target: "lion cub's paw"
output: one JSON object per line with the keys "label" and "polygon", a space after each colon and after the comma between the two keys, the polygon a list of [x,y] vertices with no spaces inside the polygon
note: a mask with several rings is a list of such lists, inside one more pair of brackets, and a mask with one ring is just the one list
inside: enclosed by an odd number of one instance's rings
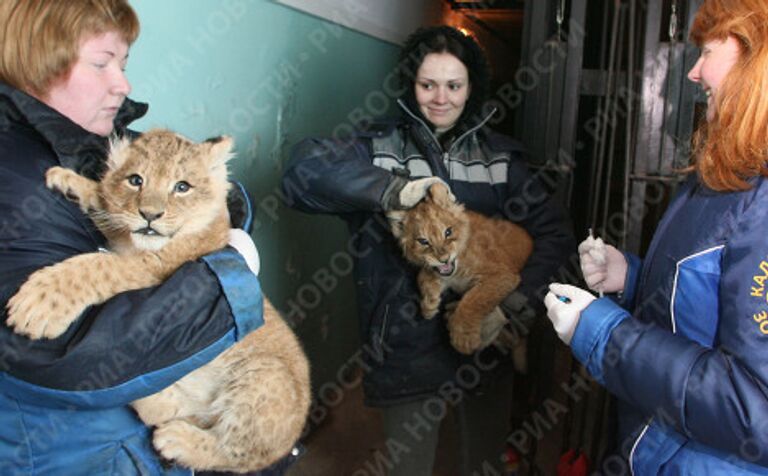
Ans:
{"label": "lion cub's paw", "polygon": [[449,319],[448,324],[452,346],[458,351],[464,354],[470,354],[481,347],[482,342],[481,337],[481,329],[479,325],[471,322],[466,322],[466,320],[458,319],[454,318]]}
{"label": "lion cub's paw", "polygon": [[176,462],[184,466],[194,468],[203,468],[210,463],[211,454],[215,449],[215,442],[212,437],[199,428],[183,420],[174,420],[156,427],[153,437],[153,444],[155,448],[165,459]]}
{"label": "lion cub's paw", "polygon": [[51,273],[49,267],[32,274],[16,294],[8,301],[7,306],[8,315],[6,323],[17,333],[27,336],[33,339],[48,338],[55,338],[64,333],[67,329],[78,317],[82,309],[75,304],[73,300],[68,299],[55,273]]}
{"label": "lion cub's paw", "polygon": [[421,310],[422,316],[426,319],[432,319],[438,312],[440,303],[439,299],[435,301],[434,300],[422,299],[421,304]]}
{"label": "lion cub's paw", "polygon": [[46,171],[46,186],[50,189],[58,191],[69,199],[78,203],[83,211],[94,210],[100,208],[98,197],[86,179],[78,175],[74,171],[58,166],[54,166]]}
{"label": "lion cub's paw", "polygon": [[164,391],[135,401],[131,404],[141,420],[148,426],[158,426],[177,417],[180,411],[179,402],[181,399],[173,386],[166,388]]}

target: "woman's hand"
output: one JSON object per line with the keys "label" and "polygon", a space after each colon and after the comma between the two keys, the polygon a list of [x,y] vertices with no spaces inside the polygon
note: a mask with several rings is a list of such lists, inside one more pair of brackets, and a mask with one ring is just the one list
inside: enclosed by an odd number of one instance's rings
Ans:
{"label": "woman's hand", "polygon": [[569,345],[579,321],[582,311],[596,298],[590,293],[577,287],[569,285],[557,283],[553,283],[549,285],[550,292],[544,297],[544,303],[547,309],[547,316],[552,322],[554,328],[558,336],[564,343]]}
{"label": "woman's hand", "polygon": [[229,240],[228,244],[237,250],[244,258],[248,267],[254,275],[258,276],[260,268],[260,259],[258,251],[250,235],[242,229],[236,228],[231,228],[229,231]]}
{"label": "woman's hand", "polygon": [[624,290],[628,264],[623,254],[613,246],[605,244],[601,238],[594,238],[590,236],[579,245],[578,249],[581,269],[588,287],[592,290],[598,292],[611,293],[620,292]]}
{"label": "woman's hand", "polygon": [[437,177],[427,177],[410,181],[403,187],[399,194],[399,203],[401,207],[406,209],[411,208],[421,201],[427,194],[430,187],[436,183],[440,183],[448,187],[443,180]]}

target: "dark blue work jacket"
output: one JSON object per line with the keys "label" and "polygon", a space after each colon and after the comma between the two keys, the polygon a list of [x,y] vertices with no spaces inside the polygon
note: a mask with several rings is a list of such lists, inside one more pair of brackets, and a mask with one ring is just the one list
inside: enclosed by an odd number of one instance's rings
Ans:
{"label": "dark blue work jacket", "polygon": [[369,405],[388,405],[433,395],[465,378],[458,370],[469,364],[469,373],[493,365],[493,361],[476,361],[478,356],[467,358],[452,349],[443,316],[428,320],[420,316],[416,269],[406,262],[383,217],[382,199],[393,180],[394,169],[407,169],[412,177],[438,176],[447,182],[458,200],[471,209],[490,216],[502,217],[521,224],[534,238],[534,250],[522,273],[521,291],[536,302],[536,291],[546,284],[576,246],[565,211],[554,202],[538,180],[530,174],[519,143],[486,127],[488,118],[457,131],[454,142],[444,147],[427,125],[402,105],[405,113],[401,120],[373,124],[351,140],[307,139],[296,145],[283,178],[283,191],[288,205],[307,212],[336,214],[347,221],[352,237],[348,251],[355,260],[358,312],[365,359],[364,391]]}
{"label": "dark blue work jacket", "polygon": [[768,182],[763,178],[753,179],[751,191],[722,193],[709,190],[691,176],[672,203],[658,227],[644,261],[628,254],[630,265],[623,305],[634,310],[633,316],[608,297],[596,300],[583,312],[571,344],[575,355],[599,381],[620,398],[622,435],[633,475],[768,474],[768,303],[765,282],[768,278]]}
{"label": "dark blue work jacket", "polygon": [[[151,446],[150,430],[137,418],[128,403],[158,391],[207,362],[262,323],[262,298],[257,278],[250,273],[241,256],[230,247],[185,265],[160,286],[121,294],[87,311],[59,339],[31,341],[0,325],[0,475],[141,475],[192,474],[184,468],[164,467]],[[30,96],[0,83],[0,298],[0,310],[5,320],[5,304],[32,272],[40,268],[106,246],[105,239],[76,205],[45,187],[44,171],[57,164],[97,179],[103,171],[107,140],[89,133]],[[117,122],[120,134],[128,121],[143,114],[147,106],[126,101]],[[247,214],[236,213],[246,225],[251,220]],[[248,205],[241,196],[239,205]]]}

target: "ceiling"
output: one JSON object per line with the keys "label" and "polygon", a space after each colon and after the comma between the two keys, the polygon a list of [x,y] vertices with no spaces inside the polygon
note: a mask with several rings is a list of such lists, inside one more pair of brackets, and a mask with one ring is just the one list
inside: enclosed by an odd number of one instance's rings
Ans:
{"label": "ceiling", "polygon": [[482,10],[523,10],[525,2],[524,0],[446,0],[453,9],[460,9],[465,10],[469,9]]}
{"label": "ceiling", "polygon": [[524,0],[446,0],[452,9],[470,18],[497,38],[508,44],[515,45],[519,44],[522,29],[524,12]]}

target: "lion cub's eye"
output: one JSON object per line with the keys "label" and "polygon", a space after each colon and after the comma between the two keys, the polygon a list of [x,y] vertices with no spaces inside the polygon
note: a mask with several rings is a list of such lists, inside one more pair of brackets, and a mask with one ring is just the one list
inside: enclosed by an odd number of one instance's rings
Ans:
{"label": "lion cub's eye", "polygon": [[184,181],[180,181],[175,184],[174,188],[174,192],[177,193],[185,193],[189,191],[192,187],[191,186],[188,182]]}
{"label": "lion cub's eye", "polygon": [[132,186],[137,187],[141,187],[143,184],[143,179],[140,175],[136,174],[131,174],[127,179],[128,183]]}
{"label": "lion cub's eye", "polygon": [[421,238],[417,238],[417,242],[422,245],[425,246],[429,246],[429,242],[427,239],[420,237]]}
{"label": "lion cub's eye", "polygon": [[452,227],[448,227],[445,231],[444,233],[446,238],[451,236],[453,232],[452,229]]}

